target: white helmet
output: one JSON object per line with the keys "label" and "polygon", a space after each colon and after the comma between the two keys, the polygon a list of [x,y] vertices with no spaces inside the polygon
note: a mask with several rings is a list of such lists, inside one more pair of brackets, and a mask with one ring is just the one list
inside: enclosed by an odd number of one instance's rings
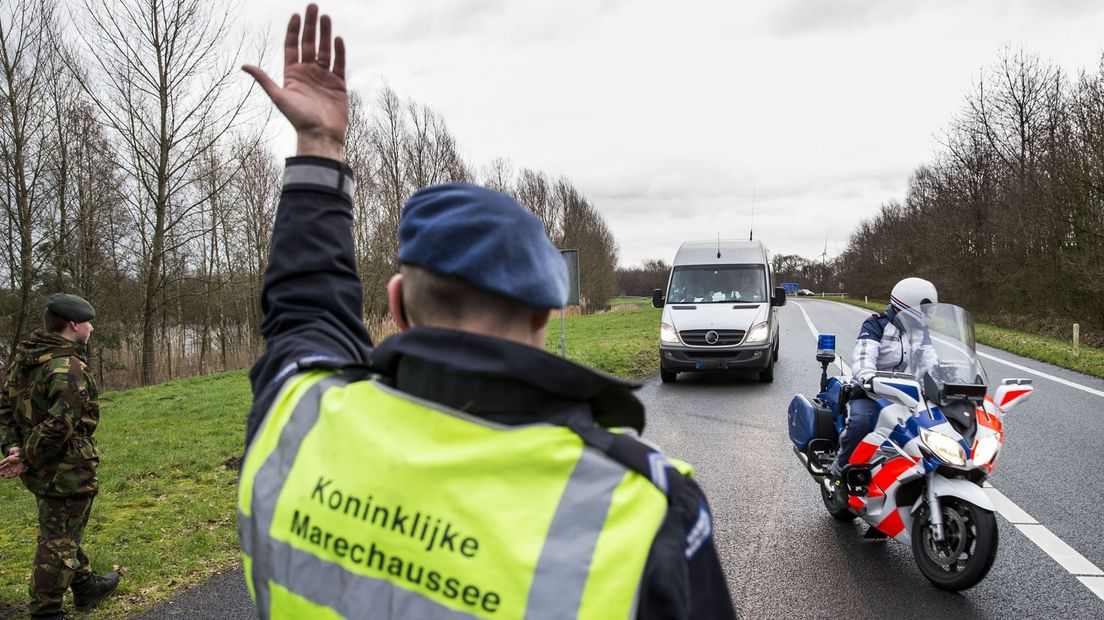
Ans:
{"label": "white helmet", "polygon": [[890,303],[898,312],[905,310],[918,309],[921,305],[938,303],[938,296],[935,286],[930,282],[921,278],[911,277],[900,281],[892,288]]}

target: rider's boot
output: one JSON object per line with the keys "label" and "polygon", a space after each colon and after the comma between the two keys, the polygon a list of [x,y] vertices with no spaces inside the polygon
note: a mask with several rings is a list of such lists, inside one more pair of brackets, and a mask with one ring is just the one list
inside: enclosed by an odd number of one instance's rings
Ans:
{"label": "rider's boot", "polygon": [[833,499],[836,504],[840,506],[846,505],[848,496],[846,484],[842,476],[842,472],[838,463],[834,462],[829,466],[829,479],[833,494]]}

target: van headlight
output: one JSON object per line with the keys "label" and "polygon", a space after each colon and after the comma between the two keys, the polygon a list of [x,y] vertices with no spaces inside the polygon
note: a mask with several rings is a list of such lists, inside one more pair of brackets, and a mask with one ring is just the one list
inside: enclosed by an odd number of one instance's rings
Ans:
{"label": "van headlight", "polygon": [[923,428],[919,431],[923,443],[934,456],[949,464],[959,466],[965,465],[966,461],[965,451],[959,442],[952,438],[944,434]]}
{"label": "van headlight", "polygon": [[990,463],[995,457],[1000,447],[1000,442],[997,435],[990,435],[979,440],[973,454],[973,460],[975,465],[984,465]]}
{"label": "van headlight", "polygon": [[678,335],[674,328],[671,325],[661,322],[660,333],[660,339],[662,343],[675,344],[679,344],[680,342]]}
{"label": "van headlight", "polygon": [[762,322],[753,326],[747,333],[745,339],[745,343],[757,343],[766,342],[769,336],[769,322]]}

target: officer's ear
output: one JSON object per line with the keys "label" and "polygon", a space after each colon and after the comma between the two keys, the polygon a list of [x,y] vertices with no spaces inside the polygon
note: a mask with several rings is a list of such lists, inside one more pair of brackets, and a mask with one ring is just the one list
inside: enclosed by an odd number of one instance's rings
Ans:
{"label": "officer's ear", "polygon": [[[531,319],[533,331],[543,331],[547,325],[550,317],[550,310],[543,309],[539,310],[534,310]],[[561,308],[560,312],[564,312],[564,308]]]}
{"label": "officer's ear", "polygon": [[401,332],[408,330],[411,326],[407,318],[403,302],[403,274],[395,274],[390,280],[387,287],[388,295],[389,309],[394,322]]}

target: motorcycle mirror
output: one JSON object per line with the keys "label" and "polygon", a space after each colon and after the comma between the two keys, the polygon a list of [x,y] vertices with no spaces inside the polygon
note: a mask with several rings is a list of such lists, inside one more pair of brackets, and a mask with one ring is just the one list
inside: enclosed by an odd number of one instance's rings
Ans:
{"label": "motorcycle mirror", "polygon": [[653,307],[658,308],[662,308],[664,305],[663,293],[661,289],[654,289],[652,293],[652,303]]}
{"label": "motorcycle mirror", "polygon": [[941,405],[944,404],[943,400],[943,395],[941,390],[930,372],[925,372],[922,379],[922,384],[925,397],[930,400]]}
{"label": "motorcycle mirror", "polygon": [[996,390],[993,399],[1001,414],[1006,414],[1013,408],[1030,397],[1034,390],[1028,379],[1026,383],[1019,383],[1026,380],[1014,380],[1016,383],[1011,383],[1006,379]]}

